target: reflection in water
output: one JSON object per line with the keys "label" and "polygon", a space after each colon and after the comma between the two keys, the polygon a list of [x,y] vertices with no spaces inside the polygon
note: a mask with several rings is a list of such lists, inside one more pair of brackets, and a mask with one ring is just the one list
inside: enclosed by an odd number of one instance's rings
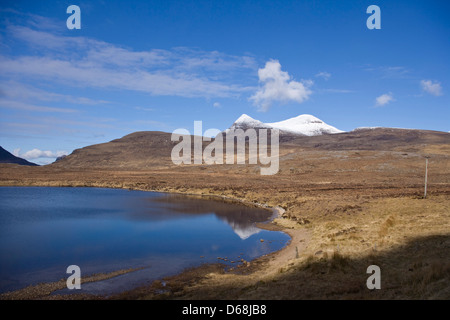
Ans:
{"label": "reflection in water", "polygon": [[171,194],[165,194],[159,197],[148,199],[154,208],[156,202],[165,208],[169,208],[174,212],[192,214],[208,214],[213,213],[221,220],[228,224],[239,237],[244,240],[254,234],[258,233],[262,230],[254,225],[258,222],[266,222],[271,218],[273,214],[271,210],[255,207],[248,207],[233,201],[218,198],[213,200],[206,199],[199,196],[191,196]]}
{"label": "reflection in water", "polygon": [[290,239],[285,233],[258,229],[254,223],[267,221],[272,215],[270,210],[245,206],[227,201],[206,200],[202,198],[149,192],[94,188],[18,187],[0,187],[0,265],[0,292],[22,288],[31,284],[54,281],[67,277],[66,268],[74,264],[80,266],[82,274],[105,273],[128,268],[141,268],[141,270],[100,282],[82,284],[82,293],[100,294],[129,289],[204,263],[217,263],[219,257],[228,257],[228,263],[251,260],[282,248]]}

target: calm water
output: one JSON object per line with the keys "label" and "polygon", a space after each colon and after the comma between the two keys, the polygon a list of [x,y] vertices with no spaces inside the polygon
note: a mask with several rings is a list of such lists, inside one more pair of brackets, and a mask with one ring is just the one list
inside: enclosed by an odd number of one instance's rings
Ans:
{"label": "calm water", "polygon": [[41,282],[55,281],[69,276],[66,272],[67,267],[74,264],[80,267],[82,277],[94,273],[130,268],[144,268],[141,270],[100,282],[82,284],[82,289],[70,291],[103,294],[128,289],[181,271],[187,267],[218,261],[217,257],[226,257],[230,260],[251,260],[262,255],[281,249],[290,239],[285,233],[263,230],[255,227],[255,222],[267,221],[272,213],[267,210],[250,208],[235,204],[166,194],[115,189],[85,188],[11,187],[0,187],[0,292],[10,291]]}

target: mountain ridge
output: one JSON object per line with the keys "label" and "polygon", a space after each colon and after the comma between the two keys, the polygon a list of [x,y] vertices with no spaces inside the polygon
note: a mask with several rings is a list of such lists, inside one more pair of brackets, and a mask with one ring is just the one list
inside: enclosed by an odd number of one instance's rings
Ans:
{"label": "mountain ridge", "polygon": [[307,136],[315,136],[325,134],[336,134],[345,132],[327,124],[318,118],[308,114],[304,114],[291,118],[277,122],[267,123],[262,122],[251,117],[246,114],[242,114],[232,125],[228,130],[237,129],[259,129],[263,128],[270,129],[279,129],[282,134],[289,134]]}
{"label": "mountain ridge", "polygon": [[[173,148],[178,142],[171,141],[171,134],[158,131],[139,131],[111,141],[74,150],[71,154],[60,160],[51,164],[52,167],[79,168],[105,168],[143,170],[172,167],[171,154]],[[351,150],[391,151],[406,152],[415,152],[429,144],[442,146],[442,152],[446,152],[450,133],[429,130],[409,129],[373,128],[346,132],[339,134],[324,134],[315,136],[297,135],[290,135],[280,136],[280,151],[287,150],[336,151]],[[204,142],[204,147],[210,142]]]}
{"label": "mountain ridge", "polygon": [[38,166],[40,165],[27,161],[27,160],[16,156],[6,150],[2,147],[0,145],[0,163],[7,163],[23,165],[30,166]]}

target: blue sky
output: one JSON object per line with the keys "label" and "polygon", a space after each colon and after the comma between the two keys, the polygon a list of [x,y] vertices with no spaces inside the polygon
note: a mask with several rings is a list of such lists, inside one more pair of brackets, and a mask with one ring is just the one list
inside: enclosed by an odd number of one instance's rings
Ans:
{"label": "blue sky", "polygon": [[[171,132],[179,127],[192,131],[194,120],[203,120],[203,130],[210,128],[226,129],[243,113],[265,122],[275,122],[302,114],[311,114],[342,130],[349,131],[360,126],[380,126],[450,131],[450,26],[448,1],[148,1],[3,1],[0,8],[0,145],[9,151],[40,164],[52,162],[58,156],[88,145],[105,142],[142,130]],[[381,8],[381,29],[368,30],[366,8],[373,3]],[[66,25],[68,5],[79,5],[81,12],[81,29],[69,30]]]}

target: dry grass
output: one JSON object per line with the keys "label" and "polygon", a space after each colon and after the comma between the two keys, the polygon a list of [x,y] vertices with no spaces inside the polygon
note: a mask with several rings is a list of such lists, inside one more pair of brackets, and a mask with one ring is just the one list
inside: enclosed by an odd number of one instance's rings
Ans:
{"label": "dry grass", "polygon": [[[291,245],[278,253],[253,261],[250,266],[227,272],[209,267],[166,279],[165,291],[161,294],[161,283],[155,283],[154,288],[144,288],[120,297],[159,299],[376,299],[450,299],[450,152],[447,133],[404,132],[396,141],[396,130],[385,130],[365,141],[369,133],[290,140],[281,146],[280,172],[273,176],[261,176],[257,165],[189,166],[173,167],[152,157],[149,165],[142,170],[124,167],[109,169],[102,168],[50,166],[36,168],[0,165],[0,185],[76,186],[125,188],[229,197],[248,203],[280,206],[287,211],[273,222],[292,235]],[[380,265],[382,275],[382,290],[369,291],[366,286],[366,268],[372,264]],[[429,155],[428,198],[423,200],[424,155]],[[84,163],[82,157],[76,156],[73,161],[76,165]],[[122,158],[116,160],[122,165]]]}
{"label": "dry grass", "polygon": [[[380,199],[367,203],[365,216],[348,218],[344,215],[335,221],[315,221],[312,230],[313,235],[306,249],[297,260],[293,257],[274,272],[264,269],[231,283],[232,275],[215,275],[178,293],[176,298],[205,298],[214,291],[214,298],[277,299],[347,299],[360,298],[364,299],[381,298],[392,299],[417,298],[421,299],[434,298],[450,298],[446,289],[450,284],[448,273],[450,258],[449,212],[446,208],[450,203],[449,198],[444,196],[433,199],[421,200],[408,198]],[[366,268],[373,263],[381,267],[383,288],[378,292],[372,292],[364,285],[367,279]],[[232,283],[233,291],[240,291],[239,295],[228,295]],[[426,221],[419,219],[422,215],[434,217]],[[380,207],[386,210],[379,216],[375,214]],[[411,265],[416,266],[411,272]],[[403,224],[406,218],[408,225]]]}

